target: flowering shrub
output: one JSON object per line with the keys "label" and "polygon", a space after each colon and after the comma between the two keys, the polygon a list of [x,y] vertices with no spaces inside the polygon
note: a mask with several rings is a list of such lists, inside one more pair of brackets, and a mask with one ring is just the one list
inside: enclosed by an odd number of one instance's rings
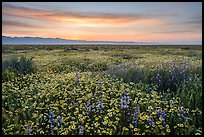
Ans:
{"label": "flowering shrub", "polygon": [[179,65],[174,60],[169,68],[162,68],[158,69],[151,79],[151,83],[158,85],[158,89],[161,91],[167,91],[167,89],[170,89],[172,91],[176,91],[184,82],[187,83],[191,80],[191,77],[189,75],[190,72],[187,61]]}

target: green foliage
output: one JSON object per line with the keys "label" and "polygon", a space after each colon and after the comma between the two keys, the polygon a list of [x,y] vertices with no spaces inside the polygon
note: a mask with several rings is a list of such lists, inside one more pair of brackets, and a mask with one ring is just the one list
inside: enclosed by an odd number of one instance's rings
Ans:
{"label": "green foliage", "polygon": [[144,81],[145,79],[145,74],[144,70],[140,68],[134,64],[130,62],[131,63],[127,62],[126,63],[122,63],[118,65],[115,65],[111,67],[106,71],[109,75],[114,76],[121,78],[127,83],[132,82],[136,83],[140,81]]}
{"label": "green foliage", "polygon": [[4,71],[8,71],[6,70],[12,71],[17,72],[17,73],[25,75],[25,74],[29,74],[35,71],[36,67],[35,69],[34,62],[33,63],[32,58],[29,58],[25,56],[16,57],[18,56],[14,56],[2,62],[2,68],[3,72],[7,73],[5,75],[8,73]]}

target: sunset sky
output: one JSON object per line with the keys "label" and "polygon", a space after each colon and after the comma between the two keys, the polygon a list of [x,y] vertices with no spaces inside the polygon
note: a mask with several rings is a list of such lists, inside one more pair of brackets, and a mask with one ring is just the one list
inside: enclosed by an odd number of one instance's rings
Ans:
{"label": "sunset sky", "polygon": [[144,42],[187,41],[202,41],[202,2],[165,2],[161,3],[157,2],[117,2],[2,2],[2,35],[9,36],[29,36],[34,37],[57,38],[80,40],[107,41],[127,41]]}

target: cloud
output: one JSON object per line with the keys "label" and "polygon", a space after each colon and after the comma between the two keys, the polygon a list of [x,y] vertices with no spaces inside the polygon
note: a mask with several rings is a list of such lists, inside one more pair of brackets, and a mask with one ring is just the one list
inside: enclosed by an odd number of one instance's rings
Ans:
{"label": "cloud", "polygon": [[[25,18],[29,18],[47,21],[49,22],[68,23],[87,23],[112,24],[117,24],[135,22],[143,20],[142,21],[148,20],[147,21],[147,22],[151,20],[150,19],[152,20],[151,16],[156,16],[156,15],[152,15],[134,14],[123,14],[103,13],[79,13],[69,12],[53,11],[49,11],[33,9],[28,8],[24,7],[20,7],[14,6],[10,4],[6,3],[3,4],[2,15],[7,16],[13,16]],[[158,19],[154,19],[155,21],[153,22],[162,22]],[[158,15],[158,16],[162,16],[160,15]]]}
{"label": "cloud", "polygon": [[2,20],[2,24],[3,26],[12,27],[18,27],[31,28],[39,28],[39,24],[38,26],[36,25],[32,25],[27,23],[17,22],[19,21],[6,20]]}
{"label": "cloud", "polygon": [[198,33],[202,33],[202,17],[200,16],[193,16],[195,17],[190,17],[182,20],[178,20],[173,22],[170,22],[170,21],[165,24],[167,28],[171,27],[171,30],[165,31],[160,33],[192,33],[196,32]]}
{"label": "cloud", "polygon": [[202,15],[197,15],[199,16],[194,16],[190,18],[186,21],[182,22],[183,24],[190,25],[194,25],[192,26],[199,28],[197,29],[202,29]]}
{"label": "cloud", "polygon": [[196,16],[192,16],[183,20],[183,21],[170,22],[166,25],[184,25],[182,24],[187,25],[202,25],[202,15],[194,15]]}
{"label": "cloud", "polygon": [[161,33],[165,34],[176,33],[191,33],[195,30],[190,30],[192,29],[188,30],[176,30],[164,31],[152,32],[155,33]]}
{"label": "cloud", "polygon": [[197,19],[192,19],[188,21],[182,22],[185,24],[202,24],[202,17],[198,19],[196,18]]}

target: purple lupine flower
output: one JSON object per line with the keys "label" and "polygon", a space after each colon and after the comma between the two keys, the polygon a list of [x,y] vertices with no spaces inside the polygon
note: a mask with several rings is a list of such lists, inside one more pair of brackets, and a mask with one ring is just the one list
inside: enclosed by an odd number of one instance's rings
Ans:
{"label": "purple lupine flower", "polygon": [[79,135],[82,135],[84,132],[84,127],[80,125],[79,128]]}
{"label": "purple lupine flower", "polygon": [[90,102],[87,102],[86,105],[86,107],[90,106]]}
{"label": "purple lupine flower", "polygon": [[102,112],[103,104],[103,102],[101,101],[98,102],[98,107],[96,108],[99,108],[100,112]]}
{"label": "purple lupine flower", "polygon": [[51,124],[55,126],[57,124],[54,119],[54,114],[50,111],[49,110],[49,114],[50,122],[53,123]]}
{"label": "purple lupine flower", "polygon": [[104,102],[100,101],[100,109],[104,108],[103,107],[103,103]]}
{"label": "purple lupine flower", "polygon": [[158,83],[159,81],[159,84],[161,84],[161,80],[159,79]]}
{"label": "purple lupine flower", "polygon": [[87,114],[89,115],[91,112],[91,106],[89,102],[85,104],[87,105],[86,106],[88,109]]}
{"label": "purple lupine flower", "polygon": [[153,119],[154,118],[151,118],[149,123],[150,125],[154,125],[155,123]]}
{"label": "purple lupine flower", "polygon": [[164,113],[160,113],[159,118],[162,118],[162,125],[165,126],[166,122],[166,114]]}
{"label": "purple lupine flower", "polygon": [[128,105],[130,102],[130,98],[127,94],[126,99]]}
{"label": "purple lupine flower", "polygon": [[52,135],[52,132],[53,128],[51,126],[49,129],[50,134]]}
{"label": "purple lupine flower", "polygon": [[186,122],[187,118],[184,116],[186,113],[186,111],[184,110],[179,110],[179,114],[181,115],[180,118],[179,118],[182,123]]}
{"label": "purple lupine flower", "polygon": [[124,97],[122,94],[121,99],[121,107],[122,109],[126,109],[130,106],[128,106],[130,102],[130,97],[129,97],[127,92],[124,92]]}
{"label": "purple lupine flower", "polygon": [[149,124],[151,128],[151,130],[155,129],[153,127],[153,125],[155,125],[154,119],[152,118],[151,117]]}
{"label": "purple lupine flower", "polygon": [[137,117],[139,113],[139,107],[135,107],[134,110],[134,115],[132,116]]}
{"label": "purple lupine flower", "polygon": [[94,110],[95,108],[100,110],[101,113],[102,111],[103,105],[102,101],[98,101],[100,102],[93,103],[93,106],[95,107]]}
{"label": "purple lupine flower", "polygon": [[95,107],[96,109],[100,108],[99,104],[100,106],[99,102],[97,102],[95,103]]}
{"label": "purple lupine flower", "polygon": [[49,120],[51,121],[52,125],[54,125],[55,127],[56,123],[54,120],[54,119]]}
{"label": "purple lupine flower", "polygon": [[94,102],[92,104],[92,108],[94,109],[92,109],[95,113],[96,109],[96,103]]}
{"label": "purple lupine flower", "polygon": [[137,126],[137,122],[139,111],[139,107],[135,107],[134,110],[133,119],[132,123],[134,126],[135,128]]}
{"label": "purple lupine flower", "polygon": [[91,112],[91,107],[89,107],[87,113],[88,114],[92,113]]}
{"label": "purple lupine flower", "polygon": [[93,102],[91,105],[89,102],[86,104],[87,110],[88,108],[87,114],[90,114],[92,112],[90,111],[97,112],[95,111],[99,112],[96,110],[100,110],[98,111],[102,112],[103,106],[103,102],[101,101],[97,101],[99,102]]}
{"label": "purple lupine flower", "polygon": [[58,127],[60,127],[60,123],[62,119],[62,117],[61,115],[58,119]]}
{"label": "purple lupine flower", "polygon": [[49,118],[53,118],[54,114],[50,111],[49,112]]}
{"label": "purple lupine flower", "polygon": [[[58,123],[58,127],[60,127],[60,124],[62,117],[61,115],[60,118],[59,117],[56,123],[54,119],[54,114],[50,111],[49,110],[49,115],[50,121],[53,126],[56,126]],[[52,130],[52,129],[53,128],[49,129]]]}
{"label": "purple lupine flower", "polygon": [[59,119],[58,117],[58,123],[60,123],[62,119],[62,117],[61,115]]}

